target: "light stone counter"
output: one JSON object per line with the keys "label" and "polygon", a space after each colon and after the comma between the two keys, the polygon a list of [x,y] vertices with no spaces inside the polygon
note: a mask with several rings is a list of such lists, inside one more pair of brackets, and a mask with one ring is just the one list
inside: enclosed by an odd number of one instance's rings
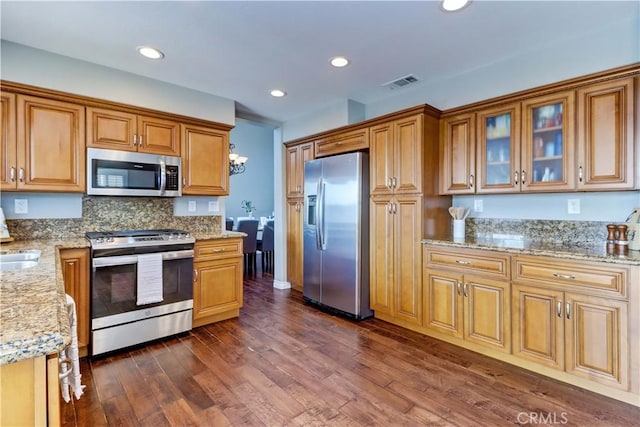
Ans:
{"label": "light stone counter", "polygon": [[513,236],[497,234],[482,234],[474,236],[467,235],[463,240],[453,240],[449,238],[436,238],[423,240],[422,244],[431,244],[451,247],[481,249],[504,252],[515,254],[539,255],[559,258],[605,262],[632,265],[640,265],[640,251],[633,251],[629,250],[627,254],[621,254],[607,251],[606,244],[574,244],[563,242],[556,242],[528,239],[521,236]]}
{"label": "light stone counter", "polygon": [[58,352],[71,343],[70,328],[66,308],[64,283],[60,266],[59,250],[66,248],[84,248],[90,246],[85,238],[77,238],[68,240],[25,240],[1,245],[0,249],[9,252],[24,249],[41,249],[41,256],[38,265],[30,269],[0,272],[0,366],[22,360]]}
{"label": "light stone counter", "polygon": [[231,238],[241,238],[246,236],[246,234],[242,232],[231,231],[213,232],[204,232],[199,231],[195,232],[189,232],[197,241],[204,240],[220,239]]}

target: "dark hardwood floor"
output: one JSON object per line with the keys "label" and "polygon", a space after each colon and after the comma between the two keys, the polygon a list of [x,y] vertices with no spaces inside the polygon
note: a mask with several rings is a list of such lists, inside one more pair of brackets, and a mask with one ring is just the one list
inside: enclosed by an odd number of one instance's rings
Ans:
{"label": "dark hardwood floor", "polygon": [[526,371],[374,319],[357,323],[327,314],[305,305],[299,292],[273,290],[271,274],[244,277],[244,307],[239,318],[195,329],[189,333],[99,359],[82,361],[82,381],[87,387],[81,399],[62,406],[63,426],[323,426],[475,426],[524,425],[625,426],[640,425],[640,409]]}

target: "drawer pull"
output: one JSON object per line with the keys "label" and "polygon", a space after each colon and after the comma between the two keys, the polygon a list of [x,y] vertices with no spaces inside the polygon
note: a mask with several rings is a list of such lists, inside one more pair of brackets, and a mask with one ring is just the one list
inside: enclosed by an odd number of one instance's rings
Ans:
{"label": "drawer pull", "polygon": [[576,276],[574,275],[566,275],[558,273],[553,273],[552,275],[557,278],[568,279],[575,280],[576,278]]}
{"label": "drawer pull", "polygon": [[456,260],[457,265],[458,264],[465,265],[470,265],[471,263],[470,261],[460,260]]}
{"label": "drawer pull", "polygon": [[215,254],[216,253],[223,252],[225,251],[225,248],[218,248],[214,249]]}
{"label": "drawer pull", "polygon": [[557,315],[560,319],[562,316],[562,301],[558,301],[557,306]]}

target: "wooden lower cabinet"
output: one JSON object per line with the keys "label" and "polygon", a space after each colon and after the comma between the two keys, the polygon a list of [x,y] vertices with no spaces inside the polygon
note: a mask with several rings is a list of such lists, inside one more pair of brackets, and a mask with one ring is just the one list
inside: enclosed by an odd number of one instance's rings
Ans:
{"label": "wooden lower cabinet", "polygon": [[57,354],[46,356],[41,356],[6,365],[0,366],[0,426],[57,426],[61,425],[60,410],[60,387],[58,377],[59,367]]}
{"label": "wooden lower cabinet", "polygon": [[513,327],[514,355],[541,364],[610,386],[625,390],[629,390],[628,330],[628,302],[539,287],[513,284]]}
{"label": "wooden lower cabinet", "polygon": [[423,250],[423,325],[419,327],[405,326],[416,331],[524,368],[640,407],[640,356],[636,350],[640,344],[640,287],[640,266],[625,264],[507,253],[498,251],[426,243]]}
{"label": "wooden lower cabinet", "polygon": [[511,349],[510,316],[510,288],[509,283],[480,277],[468,276],[459,273],[425,268],[423,282],[423,291],[424,323],[425,327],[475,343],[509,353]]}
{"label": "wooden lower cabinet", "polygon": [[377,317],[394,323],[418,325],[422,325],[421,248],[420,236],[422,235],[421,196],[399,196],[395,197],[373,197],[370,203],[370,305]]}
{"label": "wooden lower cabinet", "polygon": [[65,292],[71,296],[74,300],[76,305],[77,331],[79,353],[80,357],[86,356],[88,352],[88,348],[90,337],[90,319],[89,309],[90,299],[89,276],[89,248],[77,248],[72,249],[60,249],[60,259],[65,288]]}
{"label": "wooden lower cabinet", "polygon": [[287,199],[287,209],[286,216],[287,226],[286,230],[287,254],[287,279],[293,289],[302,291],[303,283],[303,227],[304,201],[301,197],[300,198]]}
{"label": "wooden lower cabinet", "polygon": [[239,310],[243,304],[243,292],[242,287],[243,265],[242,238],[230,238],[196,242],[194,264],[194,290],[193,327],[203,326],[203,325],[239,316]]}

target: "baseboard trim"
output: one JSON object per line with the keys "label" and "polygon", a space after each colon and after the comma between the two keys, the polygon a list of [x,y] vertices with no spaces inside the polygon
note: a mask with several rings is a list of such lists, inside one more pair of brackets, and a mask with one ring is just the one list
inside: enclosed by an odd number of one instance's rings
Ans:
{"label": "baseboard trim", "polygon": [[276,289],[282,290],[287,289],[291,289],[291,284],[287,281],[274,280],[273,283],[273,287]]}

